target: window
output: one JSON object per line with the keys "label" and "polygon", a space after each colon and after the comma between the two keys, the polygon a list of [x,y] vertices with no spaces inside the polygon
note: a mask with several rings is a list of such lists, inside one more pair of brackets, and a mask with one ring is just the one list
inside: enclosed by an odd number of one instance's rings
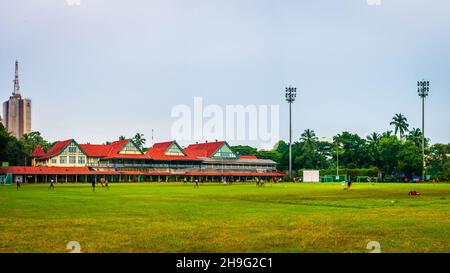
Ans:
{"label": "window", "polygon": [[76,164],[76,157],[74,156],[69,156],[69,164]]}
{"label": "window", "polygon": [[77,148],[73,146],[69,147],[68,148],[70,154],[75,154],[77,152]]}
{"label": "window", "polygon": [[236,154],[225,144],[211,157],[216,158],[237,158]]}
{"label": "window", "polygon": [[67,162],[67,157],[65,156],[61,156],[59,157],[60,161],[60,164],[66,164]]}
{"label": "window", "polygon": [[85,164],[86,162],[86,158],[84,157],[78,157],[78,164]]}
{"label": "window", "polygon": [[51,163],[54,164],[56,164],[57,163],[57,159],[55,158],[53,159],[51,159]]}

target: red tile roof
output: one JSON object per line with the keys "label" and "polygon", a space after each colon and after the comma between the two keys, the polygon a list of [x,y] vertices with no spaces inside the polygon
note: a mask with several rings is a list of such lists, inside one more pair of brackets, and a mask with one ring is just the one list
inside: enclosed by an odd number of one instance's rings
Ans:
{"label": "red tile roof", "polygon": [[[184,149],[179,146],[176,141],[169,141],[156,143],[144,154],[118,154],[121,150],[131,139],[122,140],[116,141],[110,144],[79,144],[80,148],[90,157],[100,157],[106,159],[118,158],[139,159],[170,160],[201,160],[202,157],[211,157],[220,147],[226,143],[225,141],[208,142],[193,144]],[[46,153],[39,151],[41,148],[37,146],[35,152],[34,150],[33,155],[39,157],[39,159],[43,159],[54,156],[60,153],[73,139],[56,142],[50,150]],[[166,155],[166,150],[173,144],[177,144],[186,155]],[[238,156],[243,159],[257,159],[256,156]]]}
{"label": "red tile roof", "polygon": [[40,157],[45,155],[45,153],[41,146],[39,144],[34,148],[36,149],[32,152],[32,156],[35,157]]}
{"label": "red tile roof", "polygon": [[56,142],[47,153],[42,156],[41,158],[48,158],[54,156],[58,154],[69,144],[73,141],[75,140],[71,139],[67,139],[69,140],[60,141]]}
{"label": "red tile roof", "polygon": [[258,158],[254,155],[240,155],[239,158],[244,159],[256,159]]}
{"label": "red tile roof", "polygon": [[120,151],[130,140],[131,139],[126,139],[124,140],[120,140],[112,142],[109,146],[111,147],[111,148],[108,153],[107,157],[111,157],[117,155]]}
{"label": "red tile roof", "polygon": [[209,142],[193,144],[189,145],[185,150],[185,151],[189,156],[196,157],[210,157],[226,142],[224,141],[218,141],[216,142]]}
{"label": "red tile roof", "polygon": [[86,152],[88,156],[95,157],[102,157],[107,156],[111,148],[110,145],[100,144],[80,144],[79,146]]}
{"label": "red tile roof", "polygon": [[155,156],[163,155],[172,144],[176,142],[174,141],[168,141],[164,142],[156,143],[145,153],[151,157],[152,155]]}
{"label": "red tile roof", "polygon": [[[165,142],[155,143],[146,153],[147,156],[152,159],[157,160],[200,160],[196,157],[192,157],[186,154],[185,151],[175,142],[177,141],[167,141]],[[167,155],[165,154],[169,147],[174,143],[179,146],[181,150],[185,153],[185,155]]]}

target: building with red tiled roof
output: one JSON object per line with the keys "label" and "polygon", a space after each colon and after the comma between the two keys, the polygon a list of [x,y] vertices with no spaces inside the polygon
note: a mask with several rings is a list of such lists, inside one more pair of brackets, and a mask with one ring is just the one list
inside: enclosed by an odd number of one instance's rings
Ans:
{"label": "building with red tiled roof", "polygon": [[32,152],[32,156],[35,157],[41,157],[45,155],[45,153],[41,146],[39,144],[34,148],[36,149]]}
{"label": "building with red tiled roof", "polygon": [[73,138],[62,141],[58,141],[46,152],[38,145],[33,153],[33,167],[4,167],[0,169],[0,173],[10,173],[16,175],[30,175],[36,182],[45,181],[51,176],[61,180],[61,176],[65,176],[65,180],[74,182],[95,179],[99,176],[109,176],[111,181],[156,181],[164,181],[187,179],[193,180],[195,176],[220,182],[225,177],[230,180],[245,180],[249,178],[264,177],[268,178],[281,177],[286,174],[278,172],[274,161],[265,159],[259,159],[255,156],[240,156],[232,150],[229,144],[225,141],[208,142],[192,144],[184,149],[175,141],[157,142],[144,153],[132,140],[128,139],[116,141],[109,144],[78,144]]}
{"label": "building with red tiled roof", "polygon": [[214,142],[209,142],[192,144],[190,145],[185,149],[188,154],[191,154],[195,156],[207,157],[211,157],[220,147],[226,144],[227,145],[225,141],[218,141]]}

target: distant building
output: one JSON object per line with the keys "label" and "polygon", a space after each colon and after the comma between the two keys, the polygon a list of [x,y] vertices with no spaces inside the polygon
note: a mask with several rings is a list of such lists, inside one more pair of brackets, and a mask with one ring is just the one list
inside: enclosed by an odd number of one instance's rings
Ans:
{"label": "distant building", "polygon": [[333,141],[334,143],[333,138],[329,137],[319,137],[319,140],[323,142],[333,143]]}
{"label": "distant building", "polygon": [[221,182],[269,180],[277,180],[287,175],[276,169],[276,162],[268,159],[259,159],[255,156],[245,156],[236,154],[226,141],[218,141],[192,144],[183,149],[175,140],[165,142],[155,143],[148,151],[144,152],[130,139],[119,140],[108,144],[78,144],[73,138],[62,141],[58,141],[46,152],[38,145],[32,154],[33,158],[32,166],[22,166],[0,167],[0,174],[11,174],[16,177],[21,176],[24,182],[44,182],[53,179],[57,182],[89,182],[104,178],[112,182],[175,181],[212,181]]}
{"label": "distant building", "polygon": [[27,133],[31,132],[31,99],[23,99],[20,92],[19,80],[18,69],[18,62],[16,59],[15,68],[14,90],[8,101],[3,102],[3,124],[7,131],[17,138],[18,138]]}

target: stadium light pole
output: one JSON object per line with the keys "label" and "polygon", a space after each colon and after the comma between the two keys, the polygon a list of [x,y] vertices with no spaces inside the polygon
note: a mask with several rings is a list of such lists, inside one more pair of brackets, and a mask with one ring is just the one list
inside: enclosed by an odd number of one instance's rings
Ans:
{"label": "stadium light pole", "polygon": [[296,92],[297,92],[295,87],[289,86],[290,87],[286,87],[286,91],[285,96],[286,100],[289,104],[289,175],[292,179],[292,104],[295,100],[296,96]]}
{"label": "stadium light pole", "polygon": [[428,96],[430,83],[429,81],[422,79],[422,80],[417,82],[418,90],[418,94],[422,99],[422,181],[426,180],[425,179],[425,157],[424,153],[425,149],[425,145],[424,120],[425,120],[424,115],[425,98]]}
{"label": "stadium light pole", "polygon": [[339,143],[340,142],[336,141],[336,153],[337,161],[336,165],[337,169],[336,168],[337,174],[336,172],[336,177],[339,177]]}

